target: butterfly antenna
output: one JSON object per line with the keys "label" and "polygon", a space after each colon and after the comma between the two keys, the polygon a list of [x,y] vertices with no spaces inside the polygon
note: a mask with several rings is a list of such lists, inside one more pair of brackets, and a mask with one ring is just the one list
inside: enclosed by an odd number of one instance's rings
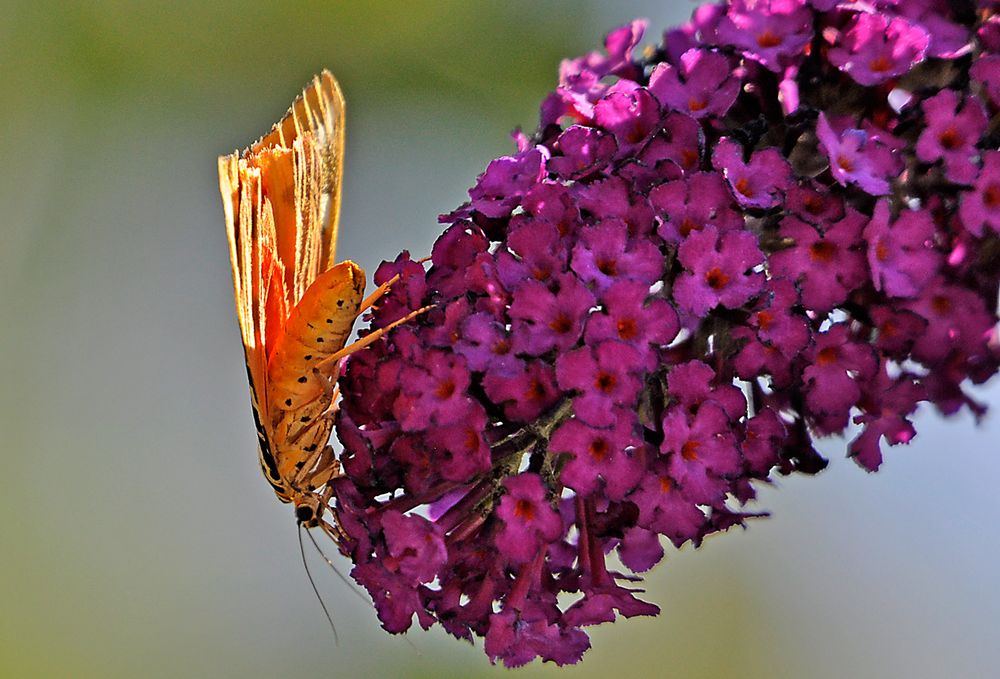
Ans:
{"label": "butterfly antenna", "polygon": [[306,534],[314,546],[317,552],[326,563],[341,581],[347,585],[348,589],[369,607],[372,603],[359,591],[354,584],[343,575],[333,562],[322,549],[312,533],[307,530]]}
{"label": "butterfly antenna", "polygon": [[[312,576],[306,559],[302,537],[303,529],[300,523],[298,526],[298,539],[303,566],[307,574],[308,579],[317,598],[328,621],[334,636],[335,644],[339,646],[339,636],[335,625],[327,607],[318,589]],[[310,533],[309,537],[315,542]]]}
{"label": "butterfly antenna", "polygon": [[[347,585],[349,590],[361,599],[367,606],[371,606],[371,602],[343,575],[332,561],[323,550],[313,535],[307,529],[306,533],[312,542],[317,551],[327,564],[340,579]],[[417,648],[409,638],[403,637],[404,641],[416,652],[418,656],[422,655]]]}

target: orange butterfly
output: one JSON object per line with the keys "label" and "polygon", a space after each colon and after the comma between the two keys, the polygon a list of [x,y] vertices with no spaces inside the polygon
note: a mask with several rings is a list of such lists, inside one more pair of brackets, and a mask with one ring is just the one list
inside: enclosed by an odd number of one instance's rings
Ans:
{"label": "orange butterfly", "polygon": [[339,475],[339,464],[328,442],[332,429],[340,359],[376,340],[389,329],[423,311],[416,312],[345,347],[355,319],[385,293],[394,280],[389,280],[364,300],[365,272],[350,260],[335,264],[344,151],[344,99],[338,83],[326,70],[306,88],[271,131],[246,150],[219,158],[220,187],[226,216],[238,319],[242,334],[262,471],[281,501],[294,503],[297,520],[307,528],[319,526],[336,541],[340,535],[339,527],[326,519],[332,493],[329,481]]}

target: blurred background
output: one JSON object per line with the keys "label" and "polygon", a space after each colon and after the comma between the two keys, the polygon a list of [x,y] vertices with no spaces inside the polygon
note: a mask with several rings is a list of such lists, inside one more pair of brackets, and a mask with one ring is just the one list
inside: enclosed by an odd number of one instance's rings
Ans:
{"label": "blurred background", "polygon": [[[555,85],[558,61],[599,47],[604,32],[639,15],[652,19],[649,41],[690,13],[695,3],[646,0],[473,3],[456,0],[393,2],[104,2],[5,4],[0,29],[0,450],[0,676],[149,677],[500,677],[480,650],[436,631],[409,633],[409,643],[381,632],[374,614],[311,554],[315,578],[339,625],[340,645],[334,640],[302,570],[291,509],[278,503],[259,472],[216,175],[216,157],[246,145],[268,129],[316,71],[328,66],[342,82],[348,102],[348,155],[340,254],[370,270],[405,247],[424,257],[438,233],[436,215],[454,208],[491,158],[511,151],[510,129],[536,126],[538,102]],[[1000,588],[995,584],[1000,545],[996,413],[977,428],[967,415],[946,423],[925,410],[914,443],[888,451],[884,471],[870,477],[843,457],[843,441],[829,441],[832,467],[817,478],[786,478],[760,498],[774,516],[668,557],[648,578],[649,598],[664,608],[661,617],[603,625],[592,632],[594,647],[577,668],[530,665],[518,677],[986,677],[1000,664]],[[1000,407],[996,382],[979,397]]]}

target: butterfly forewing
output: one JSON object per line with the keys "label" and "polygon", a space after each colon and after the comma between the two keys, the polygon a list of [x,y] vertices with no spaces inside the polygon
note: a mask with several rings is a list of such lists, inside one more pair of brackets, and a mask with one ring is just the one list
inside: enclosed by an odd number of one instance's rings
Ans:
{"label": "butterfly forewing", "polygon": [[325,71],[312,82],[273,129],[248,149],[219,159],[220,186],[226,215],[237,311],[245,352],[263,471],[281,500],[299,502],[332,477],[337,463],[325,449],[333,425],[330,416],[337,365],[318,366],[318,362],[344,348],[364,295],[364,272],[350,261],[333,266],[339,213],[344,137],[344,102],[339,86],[331,74]]}

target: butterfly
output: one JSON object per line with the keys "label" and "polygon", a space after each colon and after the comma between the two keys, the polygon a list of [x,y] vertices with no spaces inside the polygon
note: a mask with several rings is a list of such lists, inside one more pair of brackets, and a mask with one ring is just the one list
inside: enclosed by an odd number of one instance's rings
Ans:
{"label": "butterfly", "polygon": [[262,472],[281,501],[294,504],[297,522],[306,528],[319,527],[338,543],[341,535],[331,504],[333,479],[340,475],[340,465],[328,441],[332,431],[340,360],[369,344],[397,325],[418,315],[420,309],[347,345],[355,319],[386,293],[395,280],[391,278],[365,299],[365,271],[352,261],[335,262],[343,172],[345,104],[341,89],[333,75],[325,70],[309,84],[273,129],[246,150],[218,158],[220,188],[226,220],[238,320],[242,336]]}

